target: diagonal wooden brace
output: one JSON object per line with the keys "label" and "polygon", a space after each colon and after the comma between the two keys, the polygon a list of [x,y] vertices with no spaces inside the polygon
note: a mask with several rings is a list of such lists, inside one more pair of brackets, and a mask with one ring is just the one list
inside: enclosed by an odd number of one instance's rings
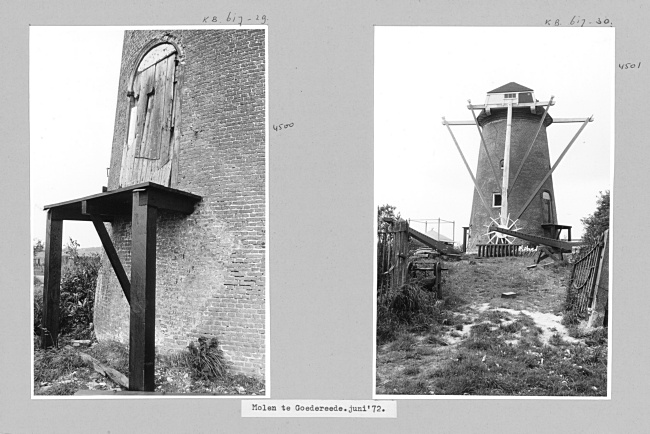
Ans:
{"label": "diagonal wooden brace", "polygon": [[104,225],[103,220],[93,213],[93,209],[92,204],[87,201],[82,201],[82,214],[90,215],[89,216],[92,222],[102,243],[104,249],[120,284],[127,300],[130,304],[131,300],[130,291],[130,283],[116,250]]}
{"label": "diagonal wooden brace", "polygon": [[470,176],[474,184],[476,190],[483,205],[487,212],[488,216],[494,218],[492,211],[488,206],[484,199],[477,182],[474,176],[454,135],[450,128],[449,124],[443,116],[442,122],[447,128],[461,157]]}
{"label": "diagonal wooden brace", "polygon": [[[483,145],[489,164],[493,172],[494,178],[496,182],[499,189],[499,193],[501,193],[501,178],[498,173],[492,161],[480,126],[479,125],[478,120],[474,112],[474,110],[470,110],[474,119],[474,122],[476,126],[480,136],[482,145]],[[468,102],[471,107],[471,100],[468,100]]]}
{"label": "diagonal wooden brace", "polygon": [[549,107],[554,104],[553,103],[554,96],[551,97],[548,103],[545,107],[544,112],[541,118],[539,123],[538,128],[526,152],[510,185],[514,189],[516,181],[523,168],[524,164],[526,161],[533,147],[544,123],[544,121],[547,115]]}
{"label": "diagonal wooden brace", "polygon": [[577,138],[589,122],[593,121],[593,116],[585,119],[579,130],[576,133],[557,160],[551,169],[547,173],[540,183],[535,189],[529,198],[514,219],[519,219],[523,214],[526,210],[532,201],[537,195],[543,186],[546,181],[557,167],[563,158]]}

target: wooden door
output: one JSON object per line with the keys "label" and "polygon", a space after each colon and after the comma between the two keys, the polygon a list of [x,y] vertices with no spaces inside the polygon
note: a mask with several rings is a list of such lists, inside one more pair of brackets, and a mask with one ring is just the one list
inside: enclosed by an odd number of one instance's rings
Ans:
{"label": "wooden door", "polygon": [[176,52],[172,44],[163,44],[154,48],[143,58],[133,79],[127,137],[123,152],[119,186],[123,187],[148,181],[169,187],[172,166],[174,133],[174,104],[176,88]]}

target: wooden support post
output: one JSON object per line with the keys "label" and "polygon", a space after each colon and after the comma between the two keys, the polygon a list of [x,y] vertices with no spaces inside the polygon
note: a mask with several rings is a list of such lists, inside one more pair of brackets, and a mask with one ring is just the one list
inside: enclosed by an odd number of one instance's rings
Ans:
{"label": "wooden support post", "polygon": [[603,239],[604,245],[600,253],[600,257],[598,261],[598,267],[593,298],[591,306],[592,310],[588,323],[588,327],[609,327],[605,321],[608,304],[609,276],[609,230],[606,230],[603,235]]}
{"label": "wooden support post", "polygon": [[507,114],[505,138],[504,153],[504,165],[503,169],[501,193],[502,193],[501,201],[500,220],[501,225],[507,227],[509,226],[509,214],[508,201],[509,179],[510,165],[512,118],[512,109],[513,111],[512,103],[508,103],[507,108]]}
{"label": "wooden support post", "polygon": [[51,210],[48,210],[46,221],[46,233],[44,257],[44,276],[43,299],[43,317],[41,329],[41,348],[46,349],[51,346],[58,346],[60,289],[62,248],[62,235],[63,221],[53,218]]}
{"label": "wooden support post", "polygon": [[441,285],[442,279],[442,267],[440,262],[438,261],[436,264],[435,268],[436,286],[436,298],[439,300],[443,299],[442,298],[442,289]]}
{"label": "wooden support post", "polygon": [[461,252],[466,253],[467,251],[467,247],[468,237],[469,227],[463,227],[463,251]]}
{"label": "wooden support post", "polygon": [[153,391],[155,387],[154,378],[155,344],[155,315],[156,255],[156,229],[157,209],[149,204],[147,191],[139,189],[133,191],[132,224],[131,292],[130,315],[129,391]]}

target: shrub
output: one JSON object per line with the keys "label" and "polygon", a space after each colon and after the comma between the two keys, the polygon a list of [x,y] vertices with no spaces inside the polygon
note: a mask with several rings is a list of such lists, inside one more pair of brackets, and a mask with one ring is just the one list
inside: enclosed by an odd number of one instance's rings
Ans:
{"label": "shrub", "polygon": [[[60,292],[59,331],[60,335],[78,339],[89,338],[92,331],[90,326],[93,321],[94,299],[96,282],[101,263],[100,256],[96,254],[86,255],[79,255],[78,250],[79,244],[71,238],[64,251],[68,257],[66,263],[62,266]],[[40,335],[43,313],[43,301],[41,291],[36,291],[34,295],[34,332]]]}
{"label": "shrub", "polygon": [[192,373],[195,379],[212,380],[219,378],[223,378],[227,373],[227,364],[223,356],[223,352],[219,347],[219,343],[217,338],[210,338],[209,340],[204,337],[198,337],[198,346],[191,342],[188,347],[187,360],[187,365],[192,369]]}
{"label": "shrub", "polygon": [[93,320],[94,301],[96,282],[101,263],[99,255],[95,254],[89,255],[78,255],[79,244],[71,239],[65,250],[70,258],[62,270],[60,305],[60,334],[69,335],[74,338],[88,338],[91,332],[90,325]]}

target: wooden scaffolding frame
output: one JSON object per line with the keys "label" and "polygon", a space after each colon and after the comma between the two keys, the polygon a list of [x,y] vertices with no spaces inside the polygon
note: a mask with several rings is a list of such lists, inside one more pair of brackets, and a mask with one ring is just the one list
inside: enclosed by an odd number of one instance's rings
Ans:
{"label": "wooden scaffolding frame", "polygon": [[[43,299],[43,319],[41,335],[41,347],[45,349],[52,346],[58,346],[60,288],[63,220],[80,220],[91,221],[96,229],[105,251],[130,306],[129,371],[129,391],[151,391],[155,390],[154,373],[155,351],[156,240],[156,223],[159,210],[181,213],[187,215],[192,213],[202,196],[162,186],[149,181],[128,187],[43,207],[47,211],[46,230]],[[129,280],[104,224],[118,218],[130,218],[132,223],[131,276]]]}

